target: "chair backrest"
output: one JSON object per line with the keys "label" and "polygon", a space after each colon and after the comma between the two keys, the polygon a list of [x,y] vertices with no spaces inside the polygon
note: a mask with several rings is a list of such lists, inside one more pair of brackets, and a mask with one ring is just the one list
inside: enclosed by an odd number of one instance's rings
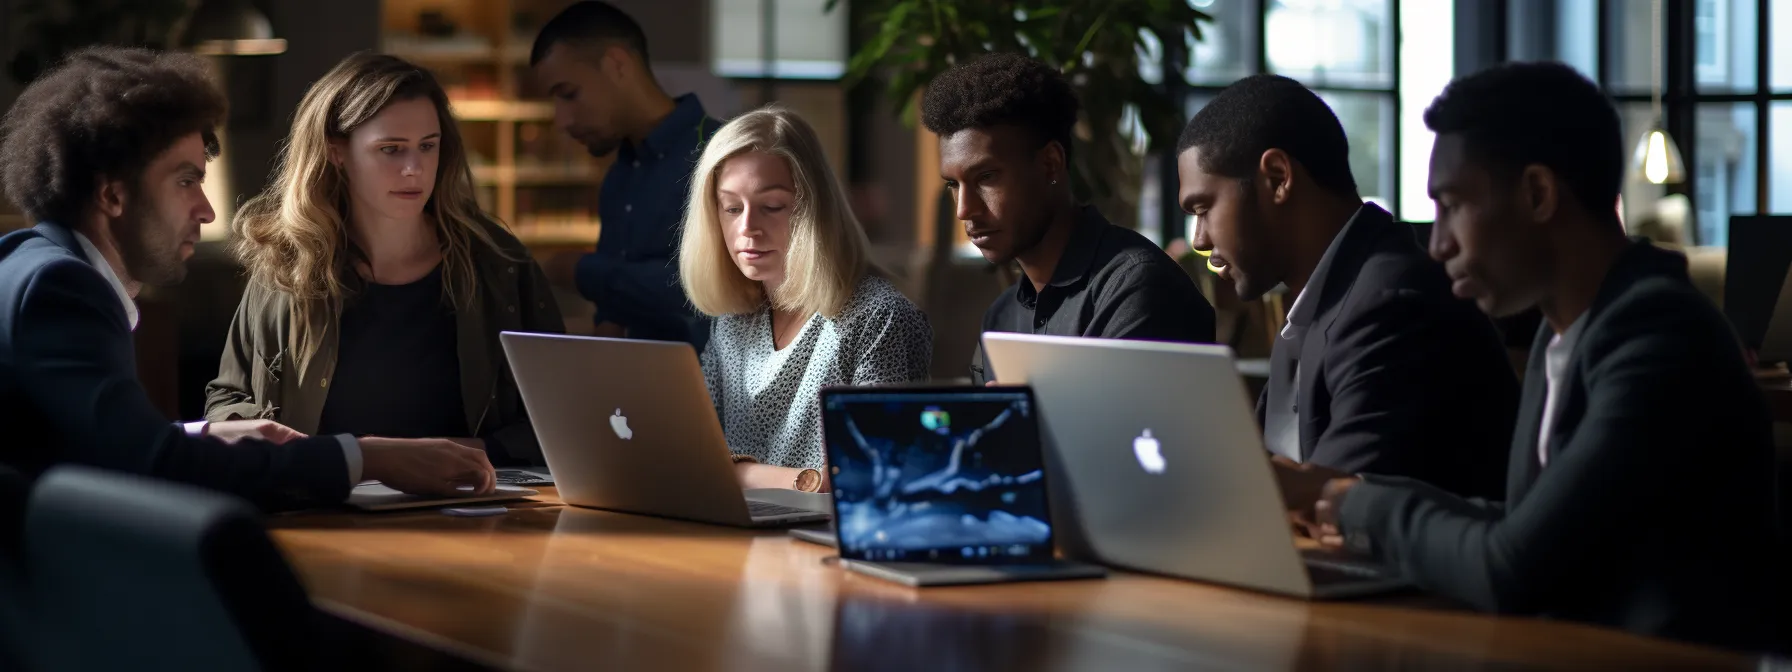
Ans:
{"label": "chair backrest", "polygon": [[64,465],[47,471],[31,493],[25,526],[26,568],[36,630],[33,657],[44,671],[120,669],[217,670],[304,669],[312,662],[306,648],[314,628],[314,613],[302,587],[261,526],[258,513],[246,503],[226,495],[150,478]]}
{"label": "chair backrest", "polygon": [[22,530],[29,487],[27,480],[17,471],[0,463],[0,670],[25,670],[29,658],[26,647],[31,640],[27,630],[29,619],[26,611],[27,599],[23,587],[22,565],[23,561]]}

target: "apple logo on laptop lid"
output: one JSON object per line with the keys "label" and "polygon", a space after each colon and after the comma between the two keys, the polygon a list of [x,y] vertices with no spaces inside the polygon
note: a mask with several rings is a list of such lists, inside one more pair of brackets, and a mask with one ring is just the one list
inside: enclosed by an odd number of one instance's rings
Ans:
{"label": "apple logo on laptop lid", "polygon": [[617,408],[615,412],[610,418],[610,424],[614,432],[620,439],[627,440],[632,439],[632,431],[628,424],[628,420],[622,413],[621,409]]}
{"label": "apple logo on laptop lid", "polygon": [[1148,473],[1157,474],[1164,472],[1166,468],[1166,462],[1161,452],[1160,442],[1154,437],[1151,430],[1147,427],[1141,435],[1133,440],[1133,446],[1134,452],[1140,464]]}

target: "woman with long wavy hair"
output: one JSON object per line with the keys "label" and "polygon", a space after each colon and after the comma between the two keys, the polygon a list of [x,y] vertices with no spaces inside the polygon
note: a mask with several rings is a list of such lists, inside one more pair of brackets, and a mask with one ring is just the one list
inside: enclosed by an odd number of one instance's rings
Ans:
{"label": "woman with long wavy hair", "polygon": [[520,242],[479,209],[464,145],[442,88],[428,71],[393,56],[361,52],[344,60],[312,86],[300,104],[270,186],[238,212],[235,251],[251,279],[232,323],[218,377],[207,388],[207,418],[270,418],[305,433],[375,434],[398,437],[443,437],[485,449],[494,464],[540,464],[539,448],[498,341],[499,331],[562,332],[565,326],[544,275]]}

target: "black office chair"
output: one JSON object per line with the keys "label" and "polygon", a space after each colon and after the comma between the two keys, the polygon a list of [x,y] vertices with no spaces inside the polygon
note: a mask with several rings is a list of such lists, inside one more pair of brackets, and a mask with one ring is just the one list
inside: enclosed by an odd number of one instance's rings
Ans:
{"label": "black office chair", "polygon": [[19,472],[5,465],[0,465],[0,670],[27,670],[28,657],[26,646],[30,639],[26,628],[28,623],[22,571],[23,562],[22,529],[29,484]]}
{"label": "black office chair", "polygon": [[40,670],[296,670],[311,667],[316,614],[300,584],[247,503],[225,495],[149,478],[65,465],[46,472],[31,494],[25,520],[25,555],[34,627],[33,657]]}

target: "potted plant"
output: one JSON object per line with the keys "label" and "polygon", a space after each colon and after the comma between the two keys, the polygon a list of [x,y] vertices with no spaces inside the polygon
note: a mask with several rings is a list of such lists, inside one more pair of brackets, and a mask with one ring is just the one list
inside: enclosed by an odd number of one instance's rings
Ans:
{"label": "potted plant", "polygon": [[22,0],[17,9],[17,24],[9,43],[20,45],[16,52],[6,54],[8,74],[18,83],[25,84],[78,48],[96,44],[111,44],[163,48],[170,46],[173,34],[193,9],[192,0]]}
{"label": "potted plant", "polygon": [[[853,11],[862,17],[868,32],[849,64],[847,78],[854,86],[876,76],[888,76],[887,93],[898,106],[904,122],[913,125],[919,93],[935,75],[958,63],[992,51],[1022,52],[1062,69],[1078,94],[1083,108],[1072,148],[1072,184],[1079,199],[1096,204],[1112,222],[1136,222],[1137,197],[1145,152],[1172,149],[1184,121],[1184,101],[1171,93],[1186,85],[1182,68],[1164,66],[1161,45],[1178,43],[1185,48],[1200,37],[1200,24],[1212,19],[1183,0],[1022,0],[962,2],[957,0],[854,0]],[[1140,70],[1144,64],[1161,76],[1148,79]],[[839,0],[829,0],[825,11],[833,11]]]}

